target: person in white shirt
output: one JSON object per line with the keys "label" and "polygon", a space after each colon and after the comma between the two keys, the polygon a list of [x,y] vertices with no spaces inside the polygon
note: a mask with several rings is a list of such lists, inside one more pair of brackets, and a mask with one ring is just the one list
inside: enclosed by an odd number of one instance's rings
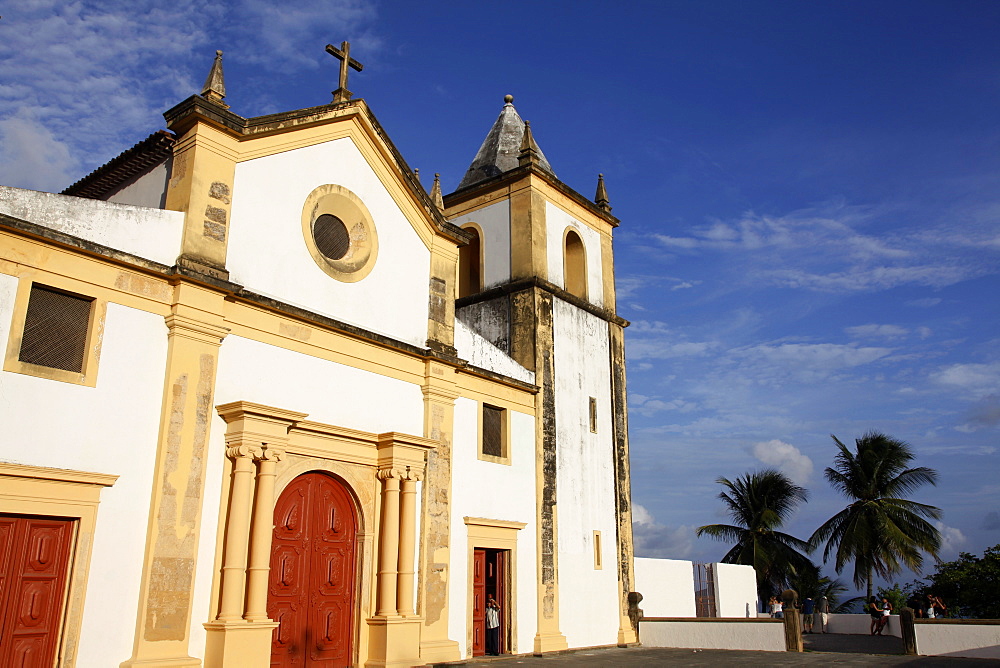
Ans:
{"label": "person in white shirt", "polygon": [[499,644],[500,623],[499,606],[491,593],[487,599],[485,614],[486,636],[486,655],[500,655],[500,650]]}

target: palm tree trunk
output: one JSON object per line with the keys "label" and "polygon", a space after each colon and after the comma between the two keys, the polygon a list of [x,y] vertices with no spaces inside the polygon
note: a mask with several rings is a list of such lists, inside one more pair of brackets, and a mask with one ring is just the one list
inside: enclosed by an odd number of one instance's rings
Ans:
{"label": "palm tree trunk", "polygon": [[867,570],[867,595],[865,601],[866,605],[870,601],[873,595],[873,570],[870,565]]}

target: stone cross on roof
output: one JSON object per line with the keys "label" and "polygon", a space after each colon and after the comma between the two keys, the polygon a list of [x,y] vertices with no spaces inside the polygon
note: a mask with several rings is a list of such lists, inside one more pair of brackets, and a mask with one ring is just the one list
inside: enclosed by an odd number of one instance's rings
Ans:
{"label": "stone cross on roof", "polygon": [[331,44],[325,45],[326,52],[341,60],[340,66],[339,87],[333,93],[333,103],[345,102],[351,99],[352,94],[347,88],[349,66],[359,72],[363,70],[363,65],[357,61],[350,57],[350,46],[349,42],[343,41],[339,50]]}

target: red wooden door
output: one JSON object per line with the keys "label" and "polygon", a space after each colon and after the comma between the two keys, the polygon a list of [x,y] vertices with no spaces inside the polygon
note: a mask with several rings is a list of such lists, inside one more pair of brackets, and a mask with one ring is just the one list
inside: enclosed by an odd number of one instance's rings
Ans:
{"label": "red wooden door", "polygon": [[281,494],[275,508],[268,604],[268,615],[280,624],[273,636],[271,662],[273,667],[290,668],[320,667],[329,668],[351,665],[354,621],[356,535],[357,524],[353,501],[345,487],[333,478],[321,473],[307,473],[295,479]]}
{"label": "red wooden door", "polygon": [[0,515],[0,665],[21,668],[51,668],[55,661],[75,520],[28,516]]}
{"label": "red wooden door", "polygon": [[473,579],[473,656],[485,656],[485,619],[486,585],[486,551],[482,549],[474,549]]}

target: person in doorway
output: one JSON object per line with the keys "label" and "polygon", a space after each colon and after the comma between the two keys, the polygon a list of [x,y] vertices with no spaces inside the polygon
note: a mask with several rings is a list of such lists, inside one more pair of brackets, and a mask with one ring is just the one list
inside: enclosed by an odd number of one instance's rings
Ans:
{"label": "person in doorway", "polygon": [[[883,614],[883,609],[878,605],[878,600],[875,596],[871,596],[868,606],[871,618],[870,631],[870,635],[881,635],[880,630],[881,629],[880,625]],[[879,630],[879,634],[875,632]]]}
{"label": "person in doorway", "polygon": [[803,633],[813,634],[815,602],[811,597],[807,597],[802,604]]}
{"label": "person in doorway", "polygon": [[820,633],[828,633],[829,611],[829,602],[827,597],[823,594],[817,602],[817,611],[820,616]]}
{"label": "person in doorway", "polygon": [[499,606],[492,594],[489,593],[485,613],[486,635],[486,654],[495,656],[500,654],[500,629]]}

